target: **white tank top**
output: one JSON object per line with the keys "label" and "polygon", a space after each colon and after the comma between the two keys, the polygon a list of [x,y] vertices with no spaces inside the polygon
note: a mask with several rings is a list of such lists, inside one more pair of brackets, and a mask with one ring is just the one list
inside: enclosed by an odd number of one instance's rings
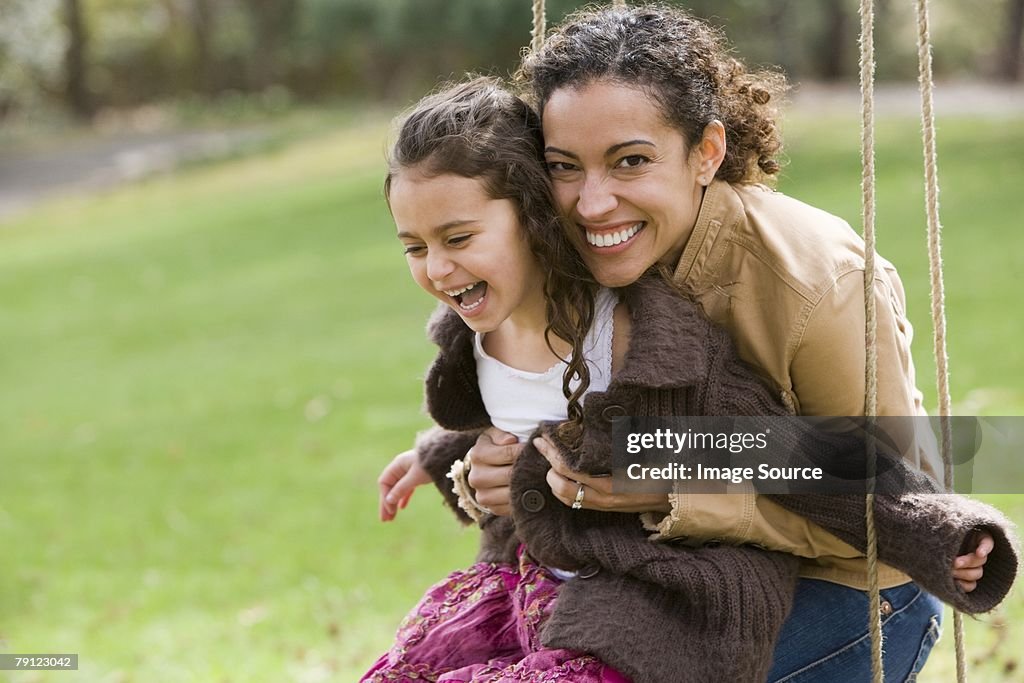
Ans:
{"label": "white tank top", "polygon": [[[559,421],[567,419],[567,400],[561,391],[565,363],[557,363],[544,372],[528,372],[511,367],[488,355],[482,347],[482,334],[476,333],[474,344],[474,354],[480,390],[485,407],[493,425],[518,437],[520,441],[525,441],[533,432],[541,421]],[[596,295],[594,321],[583,343],[584,356],[590,370],[590,382],[587,392],[607,390],[611,378],[613,323],[613,312],[618,299],[610,289],[601,288]]]}

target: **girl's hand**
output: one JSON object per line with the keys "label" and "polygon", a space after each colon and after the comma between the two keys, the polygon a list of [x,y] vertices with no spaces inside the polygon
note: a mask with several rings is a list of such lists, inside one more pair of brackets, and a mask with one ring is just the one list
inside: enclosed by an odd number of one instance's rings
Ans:
{"label": "girl's hand", "polygon": [[978,581],[982,578],[985,564],[988,556],[994,548],[994,541],[992,536],[986,532],[978,530],[972,533],[968,538],[965,544],[965,548],[974,547],[973,551],[959,556],[954,560],[952,570],[953,577],[965,593],[975,590]]}
{"label": "girl's hand", "polygon": [[511,515],[510,483],[513,464],[521,452],[521,445],[515,435],[491,426],[482,433],[467,455],[471,464],[467,482],[474,489],[476,502],[494,514],[501,516]]}
{"label": "girl's hand", "polygon": [[582,484],[584,493],[582,504],[583,508],[596,510],[633,513],[652,512],[668,513],[672,510],[667,494],[613,494],[611,476],[597,477],[570,470],[565,464],[557,448],[544,437],[538,437],[531,442],[552,466],[547,475],[547,481],[555,497],[568,506],[572,506],[576,499]]}
{"label": "girl's hand", "polygon": [[396,456],[384,469],[377,480],[379,491],[379,511],[380,519],[385,522],[393,520],[399,510],[406,507],[416,487],[431,482],[431,477],[420,464],[415,450],[408,450]]}

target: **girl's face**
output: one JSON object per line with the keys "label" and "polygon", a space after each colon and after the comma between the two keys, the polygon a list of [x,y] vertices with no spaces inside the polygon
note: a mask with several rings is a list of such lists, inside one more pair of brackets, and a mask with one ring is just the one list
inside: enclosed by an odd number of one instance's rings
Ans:
{"label": "girl's face", "polygon": [[637,280],[649,267],[659,262],[675,265],[695,225],[705,186],[710,182],[720,162],[716,150],[710,150],[704,139],[691,153],[681,132],[666,122],[656,102],[642,90],[609,81],[597,81],[578,88],[563,88],[553,92],[542,111],[545,155],[557,203],[579,232],[573,243],[580,244],[584,260],[598,281],[605,286],[623,286]]}
{"label": "girl's face", "polygon": [[535,323],[537,314],[544,320],[543,274],[531,253],[512,201],[489,197],[481,180],[449,174],[426,176],[414,167],[399,171],[393,178],[390,191],[390,206],[413,278],[420,287],[455,310],[472,330],[483,333],[494,331],[509,318]]}

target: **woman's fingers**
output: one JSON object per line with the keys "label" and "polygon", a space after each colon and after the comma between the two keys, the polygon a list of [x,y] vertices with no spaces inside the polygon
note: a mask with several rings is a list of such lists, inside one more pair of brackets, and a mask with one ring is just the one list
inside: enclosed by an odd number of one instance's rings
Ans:
{"label": "woman's fingers", "polygon": [[582,484],[584,494],[582,506],[589,509],[602,509],[600,505],[603,501],[602,493],[580,482],[568,478],[560,474],[553,467],[545,476],[554,496],[565,505],[570,506],[575,502]]}
{"label": "woman's fingers", "polygon": [[611,477],[599,477],[572,470],[566,465],[557,448],[544,437],[537,437],[532,442],[534,446],[548,461],[553,471],[566,480],[573,483],[573,497],[575,497],[577,489],[576,482],[585,484],[588,488],[603,494],[611,494]]}
{"label": "woman's fingers", "polygon": [[976,567],[978,568],[962,569],[958,569],[953,572],[953,576],[956,580],[965,581],[979,581],[983,576],[984,571],[983,567]]}
{"label": "woman's fingers", "polygon": [[967,593],[971,592],[976,589],[977,585],[976,581],[957,581],[958,585]]}

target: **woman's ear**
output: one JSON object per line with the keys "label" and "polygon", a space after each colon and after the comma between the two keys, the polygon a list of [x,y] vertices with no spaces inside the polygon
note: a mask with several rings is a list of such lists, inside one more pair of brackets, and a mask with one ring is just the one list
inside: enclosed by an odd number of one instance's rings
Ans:
{"label": "woman's ear", "polygon": [[712,121],[704,128],[701,139],[698,143],[695,150],[699,155],[697,170],[698,182],[702,185],[708,185],[723,162],[726,152],[726,139],[724,125],[717,119]]}

